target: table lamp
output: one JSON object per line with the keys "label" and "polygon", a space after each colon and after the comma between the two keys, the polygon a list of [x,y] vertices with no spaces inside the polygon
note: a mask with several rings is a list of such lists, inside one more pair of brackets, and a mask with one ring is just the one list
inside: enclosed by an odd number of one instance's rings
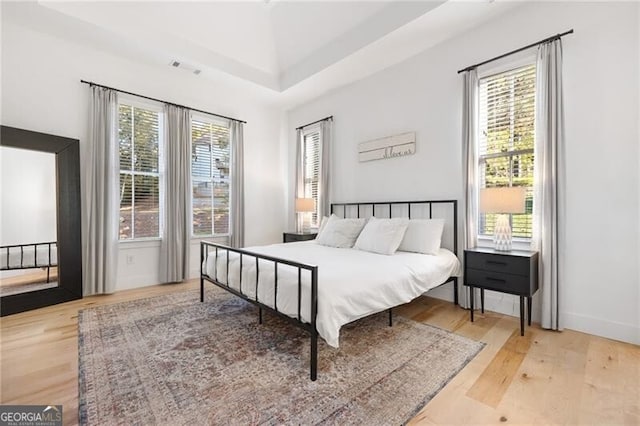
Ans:
{"label": "table lamp", "polygon": [[297,230],[300,232],[305,233],[310,233],[310,226],[309,213],[315,211],[315,203],[314,199],[310,198],[296,198],[295,203],[295,211],[302,216],[300,223],[302,224],[302,228]]}
{"label": "table lamp", "polygon": [[525,213],[525,206],[526,188],[522,187],[499,187],[495,188],[485,188],[480,190],[479,205],[479,212],[484,213],[498,213],[494,233],[493,242],[497,251],[510,251],[512,246],[512,231],[510,226],[508,214],[520,214]]}

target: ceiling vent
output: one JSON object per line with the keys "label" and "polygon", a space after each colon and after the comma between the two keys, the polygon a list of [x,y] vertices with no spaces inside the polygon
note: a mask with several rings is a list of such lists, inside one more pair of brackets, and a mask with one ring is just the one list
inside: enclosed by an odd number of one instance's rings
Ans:
{"label": "ceiling vent", "polygon": [[179,68],[192,73],[196,75],[200,75],[201,74],[201,70],[196,68],[193,66],[189,64],[183,63],[176,60],[174,60],[170,62],[170,66],[177,68]]}

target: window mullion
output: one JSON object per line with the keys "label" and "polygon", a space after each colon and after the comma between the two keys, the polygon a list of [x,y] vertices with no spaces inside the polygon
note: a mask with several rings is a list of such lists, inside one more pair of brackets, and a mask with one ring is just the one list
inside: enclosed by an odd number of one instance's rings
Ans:
{"label": "window mullion", "polygon": [[131,110],[131,173],[131,183],[132,187],[131,202],[131,239],[135,239],[135,200],[136,196],[135,189],[135,109],[132,105]]}
{"label": "window mullion", "polygon": [[211,187],[211,195],[210,199],[211,205],[211,235],[214,236],[215,234],[215,198],[214,191],[215,193],[214,172],[214,167],[215,163],[214,159],[213,130],[212,126],[209,122],[208,129],[209,142],[210,156],[209,179]]}

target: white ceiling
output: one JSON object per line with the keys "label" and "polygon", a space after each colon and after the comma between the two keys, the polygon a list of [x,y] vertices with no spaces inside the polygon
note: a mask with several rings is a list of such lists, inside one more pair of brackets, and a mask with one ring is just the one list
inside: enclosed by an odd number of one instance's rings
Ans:
{"label": "white ceiling", "polygon": [[37,2],[3,3],[3,14],[40,30],[161,66],[169,66],[170,61],[176,60],[202,70],[201,79],[222,73],[261,90],[266,90],[286,104],[295,104],[332,88],[364,77],[403,60],[445,39],[483,22],[515,6],[516,2],[470,1],[248,1],[226,2],[209,1],[195,2],[161,1],[120,2],[102,1],[56,1],[42,0]]}

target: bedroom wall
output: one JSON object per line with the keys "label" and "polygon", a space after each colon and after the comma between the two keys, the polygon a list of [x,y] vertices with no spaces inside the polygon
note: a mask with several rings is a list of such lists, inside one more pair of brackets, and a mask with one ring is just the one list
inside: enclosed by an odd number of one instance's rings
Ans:
{"label": "bedroom wall", "polygon": [[56,241],[56,187],[55,183],[56,167],[54,154],[7,147],[3,146],[0,150],[0,191],[2,195],[0,199],[0,244],[7,245],[52,241]]}
{"label": "bedroom wall", "polygon": [[[202,76],[197,77],[183,71],[136,62],[41,32],[12,21],[5,12],[2,18],[2,76],[1,123],[6,125],[80,139],[81,154],[85,150],[88,120],[89,90],[87,85],[80,83],[80,78],[122,88],[242,119],[248,122],[245,126],[246,208],[246,244],[251,245],[266,244],[280,241],[284,215],[280,148],[280,110],[269,106],[249,92],[232,86],[218,85]],[[120,243],[120,251],[117,289],[133,288],[158,283],[159,241]],[[193,240],[191,253],[192,277],[198,274],[199,240]]]}
{"label": "bedroom wall", "polygon": [[[461,79],[456,70],[573,27],[576,33],[563,39],[567,154],[566,230],[561,246],[562,309],[566,327],[630,342],[640,343],[639,246],[639,116],[640,70],[639,3],[539,3],[525,5],[364,80],[351,84],[289,111],[289,172],[288,203],[292,193],[295,127],[328,115],[334,115],[335,139],[332,168],[334,201],[443,198],[462,198],[461,149]],[[357,143],[407,131],[417,131],[417,153],[403,158],[361,163],[357,160]],[[519,309],[514,297],[493,292],[487,298],[488,309],[515,315]],[[431,292],[437,297],[451,300],[451,289],[443,288]],[[289,207],[289,222],[292,227],[293,216]],[[536,315],[540,309],[536,300]]]}

